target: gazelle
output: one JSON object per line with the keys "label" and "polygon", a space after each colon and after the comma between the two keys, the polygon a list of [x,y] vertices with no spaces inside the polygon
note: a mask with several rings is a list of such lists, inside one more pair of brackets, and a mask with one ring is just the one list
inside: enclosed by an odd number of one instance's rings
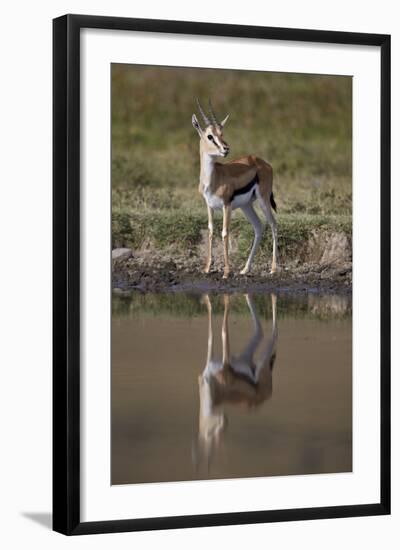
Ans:
{"label": "gazelle", "polygon": [[273,245],[271,273],[277,272],[277,224],[271,209],[277,210],[272,191],[273,173],[271,165],[262,159],[252,155],[246,156],[227,163],[217,162],[220,157],[226,158],[229,153],[230,149],[223,136],[223,129],[229,117],[229,114],[219,123],[209,101],[210,118],[206,115],[197,98],[198,109],[204,121],[205,128],[202,129],[195,114],[192,117],[192,123],[200,138],[200,174],[199,191],[206,201],[208,213],[208,256],[204,272],[209,273],[212,262],[213,218],[214,210],[223,210],[223,226],[222,235],[224,250],[224,271],[223,278],[227,278],[230,272],[228,251],[231,214],[232,210],[240,208],[254,229],[254,239],[249,256],[241,274],[246,274],[251,270],[251,266],[263,234],[264,226],[252,205],[257,199],[261,209],[271,227],[273,239]]}
{"label": "gazelle", "polygon": [[230,349],[229,328],[229,295],[224,295],[224,313],[222,325],[222,360],[216,358],[214,354],[213,321],[212,305],[208,295],[203,296],[208,312],[208,340],[206,365],[198,380],[199,384],[200,409],[199,414],[199,444],[209,461],[213,446],[218,444],[225,424],[225,418],[223,407],[225,403],[238,404],[243,404],[250,408],[258,406],[272,396],[272,371],[276,356],[278,332],[276,318],[276,295],[271,294],[272,316],[272,328],[271,335],[258,360],[254,357],[264,337],[262,328],[251,296],[246,294],[246,300],[253,323],[253,334],[240,356],[233,356]]}

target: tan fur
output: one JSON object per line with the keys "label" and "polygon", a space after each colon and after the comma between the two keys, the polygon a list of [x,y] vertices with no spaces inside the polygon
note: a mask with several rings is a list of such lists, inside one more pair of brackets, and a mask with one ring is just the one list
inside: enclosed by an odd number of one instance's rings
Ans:
{"label": "tan fur", "polygon": [[[273,173],[272,166],[264,160],[254,156],[249,155],[226,163],[215,162],[210,184],[210,191],[223,200],[225,204],[229,204],[232,196],[235,191],[246,186],[254,178],[256,174],[258,175],[260,192],[266,202],[269,202],[272,191]],[[199,188],[200,195],[204,193],[204,182],[200,181]]]}

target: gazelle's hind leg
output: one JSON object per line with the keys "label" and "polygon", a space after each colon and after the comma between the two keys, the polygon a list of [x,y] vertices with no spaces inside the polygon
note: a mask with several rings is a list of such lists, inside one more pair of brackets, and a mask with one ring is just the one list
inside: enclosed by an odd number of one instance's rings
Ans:
{"label": "gazelle's hind leg", "polygon": [[277,226],[275,218],[272,212],[272,208],[270,202],[269,197],[267,198],[264,193],[262,195],[259,189],[257,189],[256,192],[261,208],[271,228],[273,240],[273,248],[271,269],[271,273],[275,273],[277,270]]}
{"label": "gazelle's hind leg", "polygon": [[272,393],[272,371],[276,355],[278,335],[278,331],[276,319],[276,305],[277,299],[275,294],[271,294],[272,314],[272,332],[265,348],[262,352],[256,367],[255,380],[256,378],[257,383],[263,374],[267,381]]}
{"label": "gazelle's hind leg", "polygon": [[245,266],[240,273],[242,274],[246,274],[250,271],[253,260],[259,246],[264,230],[263,224],[259,218],[251,203],[250,203],[242,207],[241,208],[244,214],[253,227],[254,231],[254,238],[251,250]]}
{"label": "gazelle's hind leg", "polygon": [[245,296],[252,320],[253,326],[253,335],[243,352],[238,357],[239,362],[244,363],[251,364],[257,349],[261,342],[263,338],[263,330],[256,311],[253,300],[252,296],[246,294]]}

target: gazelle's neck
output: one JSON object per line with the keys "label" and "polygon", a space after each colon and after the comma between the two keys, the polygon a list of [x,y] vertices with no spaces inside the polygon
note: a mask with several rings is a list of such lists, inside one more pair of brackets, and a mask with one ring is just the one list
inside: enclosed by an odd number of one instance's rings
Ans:
{"label": "gazelle's neck", "polygon": [[202,184],[206,187],[210,184],[212,177],[214,169],[215,163],[215,158],[207,153],[203,150],[202,143],[200,143],[200,180]]}

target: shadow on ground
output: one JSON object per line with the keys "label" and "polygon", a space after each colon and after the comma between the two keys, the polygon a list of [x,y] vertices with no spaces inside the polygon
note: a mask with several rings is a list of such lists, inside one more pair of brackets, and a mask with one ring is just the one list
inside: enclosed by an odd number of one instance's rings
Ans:
{"label": "shadow on ground", "polygon": [[52,514],[49,512],[24,512],[23,511],[22,516],[31,520],[48,529],[52,529]]}

